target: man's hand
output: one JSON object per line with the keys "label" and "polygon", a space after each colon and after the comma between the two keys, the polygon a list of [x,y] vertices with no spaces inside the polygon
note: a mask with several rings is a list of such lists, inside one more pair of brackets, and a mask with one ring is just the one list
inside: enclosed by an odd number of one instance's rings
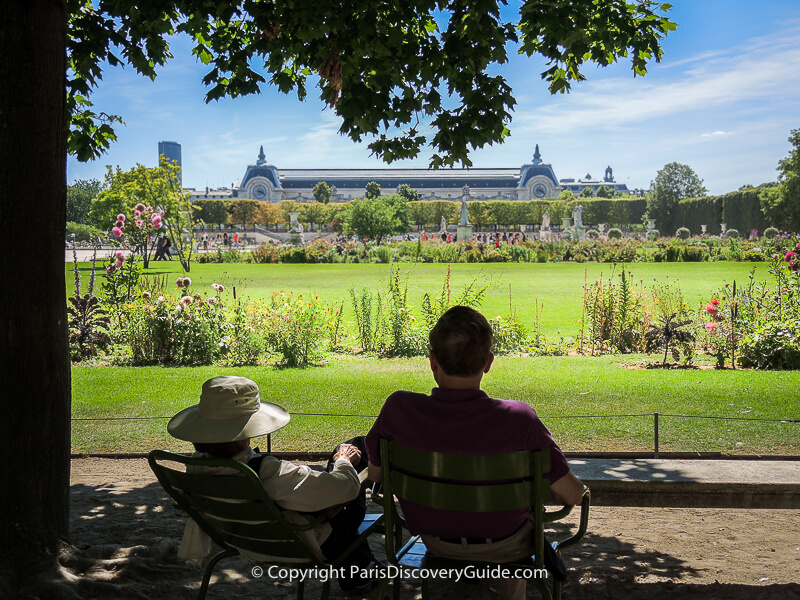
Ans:
{"label": "man's hand", "polygon": [[361,458],[361,454],[356,446],[348,444],[341,444],[338,449],[333,458],[335,462],[340,458],[345,458],[354,466],[360,462]]}

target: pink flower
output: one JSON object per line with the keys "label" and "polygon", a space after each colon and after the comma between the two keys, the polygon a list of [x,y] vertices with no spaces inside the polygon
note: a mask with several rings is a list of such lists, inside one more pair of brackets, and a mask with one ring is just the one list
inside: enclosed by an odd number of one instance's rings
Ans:
{"label": "pink flower", "polygon": [[720,305],[720,301],[716,299],[712,299],[709,303],[715,306],[719,306]]}
{"label": "pink flower", "polygon": [[800,249],[800,243],[799,241],[796,245],[796,249]]}
{"label": "pink flower", "polygon": [[113,227],[112,230],[113,235],[118,238],[122,236],[123,232],[122,231],[119,227]]}
{"label": "pink flower", "polygon": [[111,275],[114,271],[114,267],[113,266],[109,266],[106,270],[107,275]]}
{"label": "pink flower", "polygon": [[122,269],[123,265],[123,262],[118,260],[117,261],[115,264],[115,268],[118,269]]}
{"label": "pink flower", "polygon": [[125,258],[125,256],[123,252],[118,252],[116,255],[116,259],[119,261],[124,262]]}
{"label": "pink flower", "polygon": [[117,215],[117,220],[124,223],[126,216],[125,215],[121,213],[122,214]]}
{"label": "pink flower", "polygon": [[184,287],[184,279],[181,277],[180,277],[176,279],[176,284],[178,288],[180,288]]}
{"label": "pink flower", "polygon": [[145,210],[145,206],[141,203],[140,203],[135,206],[135,210],[140,212],[140,213]]}
{"label": "pink flower", "polygon": [[708,303],[705,307],[706,312],[711,315],[716,315],[719,311],[719,309],[712,303]]}
{"label": "pink flower", "polygon": [[124,227],[124,222],[122,221],[117,221],[115,225],[117,227],[121,229],[125,228]]}
{"label": "pink flower", "polygon": [[133,216],[137,218],[140,217],[142,211],[136,210],[133,212]]}
{"label": "pink flower", "polygon": [[791,261],[791,260],[795,255],[796,254],[792,251],[788,251],[783,259],[787,262]]}
{"label": "pink flower", "polygon": [[780,257],[780,255],[776,253],[772,255],[773,259],[779,259]]}
{"label": "pink flower", "polygon": [[146,209],[146,211],[151,213],[153,212],[153,208],[151,206],[147,206]]}
{"label": "pink flower", "polygon": [[717,327],[717,323],[713,322],[709,322],[704,325],[706,329],[709,333],[713,332],[716,327]]}
{"label": "pink flower", "polygon": [[161,209],[160,214],[163,218],[165,216],[165,212],[166,211],[162,210]]}
{"label": "pink flower", "polygon": [[181,304],[188,305],[188,304],[192,304],[194,300],[191,296],[183,296],[181,299]]}
{"label": "pink flower", "polygon": [[143,223],[144,222],[140,219],[137,219],[135,222],[137,227],[140,228],[142,227]]}

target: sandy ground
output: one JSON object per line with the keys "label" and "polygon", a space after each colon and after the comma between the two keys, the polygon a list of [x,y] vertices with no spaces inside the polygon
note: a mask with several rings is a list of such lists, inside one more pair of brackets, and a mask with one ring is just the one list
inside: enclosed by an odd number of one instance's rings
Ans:
{"label": "sandy ground", "polygon": [[[570,574],[562,596],[566,599],[655,599],[762,600],[800,599],[800,513],[788,510],[652,509],[594,507],[591,512],[589,532],[580,546],[564,552]],[[115,572],[101,574],[104,580],[120,584],[121,594],[112,596],[172,600],[195,598],[203,569],[176,559],[175,553],[186,519],[172,504],[155,479],[145,460],[73,459],[72,464],[71,509],[72,541],[81,548],[105,546],[105,554],[114,550],[106,545],[130,548],[142,559]],[[229,559],[219,564],[208,598],[235,597],[239,599],[294,598],[297,590],[290,582],[252,578],[251,569],[256,564],[244,559]],[[492,581],[458,582],[435,580],[431,583],[431,597],[470,600],[501,598]],[[420,598],[419,581],[405,583],[401,598]],[[382,537],[373,536],[373,549],[378,558],[383,556]],[[319,597],[320,584],[306,585],[306,597]],[[549,534],[552,539],[566,537],[567,528],[561,525]],[[528,598],[539,598],[539,594],[529,586]],[[343,597],[334,582],[332,597]],[[98,593],[97,598],[111,598],[108,591]],[[364,598],[375,599],[375,591]]]}

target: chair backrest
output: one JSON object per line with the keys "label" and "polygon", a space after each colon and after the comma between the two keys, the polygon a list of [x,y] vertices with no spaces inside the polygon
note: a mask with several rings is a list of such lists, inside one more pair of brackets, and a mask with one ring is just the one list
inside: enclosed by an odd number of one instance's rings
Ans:
{"label": "chair backrest", "polygon": [[[244,463],[227,459],[194,458],[161,450],[152,450],[148,456],[149,463],[159,482],[180,508],[186,512],[223,549],[239,549],[288,561],[321,563],[317,554],[303,537],[302,532],[310,530],[325,518],[321,516],[301,525],[289,523],[285,515],[267,495],[258,475]],[[224,467],[232,470],[230,475],[205,472],[201,467]]]}
{"label": "chair backrest", "polygon": [[[549,450],[521,451],[485,456],[418,451],[405,447],[393,440],[382,438],[381,443],[381,461],[387,530],[393,530],[399,517],[392,501],[392,496],[423,506],[453,511],[472,512],[495,512],[529,508],[534,516],[533,528],[535,560],[538,567],[543,555],[544,534],[543,527],[545,520],[544,506],[550,499],[550,483],[544,476],[550,467]],[[387,552],[394,552],[392,535],[387,535]]]}

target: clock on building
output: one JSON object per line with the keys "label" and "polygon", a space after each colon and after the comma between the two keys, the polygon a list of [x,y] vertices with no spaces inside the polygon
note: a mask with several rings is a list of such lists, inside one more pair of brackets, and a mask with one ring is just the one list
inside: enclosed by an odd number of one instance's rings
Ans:
{"label": "clock on building", "polygon": [[541,183],[537,183],[533,188],[533,193],[534,197],[539,198],[544,198],[547,193],[547,187]]}
{"label": "clock on building", "polygon": [[267,190],[265,186],[261,184],[257,184],[253,189],[253,195],[255,199],[259,200],[263,200],[267,194]]}

